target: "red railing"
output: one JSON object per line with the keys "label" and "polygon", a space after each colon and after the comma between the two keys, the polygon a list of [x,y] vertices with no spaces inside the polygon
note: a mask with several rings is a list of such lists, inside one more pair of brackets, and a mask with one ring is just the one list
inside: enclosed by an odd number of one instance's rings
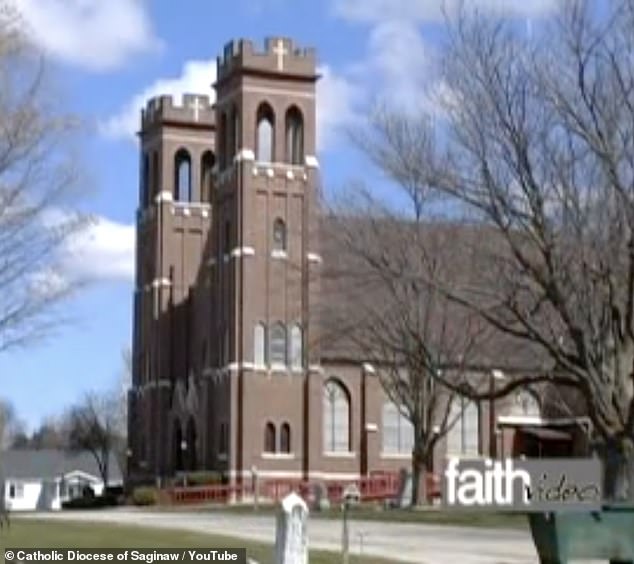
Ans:
{"label": "red railing", "polygon": [[[343,493],[348,486],[354,485],[358,488],[361,501],[378,501],[395,498],[399,491],[400,479],[398,475],[386,473],[349,481],[328,481],[324,482],[327,498],[332,503],[341,503]],[[172,504],[189,504],[212,503],[224,504],[229,502],[254,497],[253,484],[249,483],[240,485],[220,485],[172,488],[166,491],[167,496]],[[319,484],[315,482],[296,480],[264,480],[258,485],[258,498],[279,501],[293,491],[308,501],[313,501]],[[440,481],[438,477],[432,474],[427,474],[427,492],[430,497],[436,497],[440,495]]]}

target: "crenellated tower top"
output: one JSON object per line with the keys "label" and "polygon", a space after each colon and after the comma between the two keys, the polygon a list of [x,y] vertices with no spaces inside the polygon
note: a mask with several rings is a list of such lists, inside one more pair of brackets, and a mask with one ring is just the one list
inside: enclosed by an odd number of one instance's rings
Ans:
{"label": "crenellated tower top", "polygon": [[202,129],[213,129],[215,125],[215,112],[211,98],[207,95],[191,94],[184,94],[180,103],[175,100],[173,96],[167,95],[158,96],[150,99],[142,113],[142,130],[147,131],[158,125],[180,125],[187,124],[191,126],[198,126]]}
{"label": "crenellated tower top", "polygon": [[301,79],[317,80],[316,69],[316,52],[313,48],[305,49],[297,47],[291,38],[271,37],[265,40],[263,50],[258,50],[252,41],[243,39],[231,41],[225,45],[223,55],[217,58],[217,71],[218,83],[222,83],[227,78],[237,72],[250,73],[262,75],[276,75],[283,74],[288,77],[293,77]]}

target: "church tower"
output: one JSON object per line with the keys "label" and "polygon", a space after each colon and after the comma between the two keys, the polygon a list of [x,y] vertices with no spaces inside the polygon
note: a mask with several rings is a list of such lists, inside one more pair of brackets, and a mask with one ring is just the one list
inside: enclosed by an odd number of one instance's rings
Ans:
{"label": "church tower", "polygon": [[[137,254],[133,341],[133,385],[130,395],[129,447],[128,451],[130,471],[138,475],[166,476],[178,468],[195,467],[197,435],[196,413],[186,408],[194,347],[200,347],[200,341],[209,338],[203,331],[193,335],[193,304],[196,293],[192,290],[201,278],[201,258],[205,253],[212,219],[211,196],[215,158],[214,136],[216,116],[208,96],[185,95],[181,104],[167,95],[150,100],[142,113],[142,127],[139,133],[141,160],[139,200],[137,219]],[[177,392],[184,398],[178,406],[174,399]]]}
{"label": "church tower", "polygon": [[214,284],[213,317],[218,386],[225,393],[216,395],[215,413],[220,457],[231,480],[239,481],[255,467],[273,473],[284,470],[299,475],[307,474],[310,463],[310,434],[311,374],[318,369],[319,355],[316,345],[316,321],[312,315],[318,298],[318,274],[320,259],[318,244],[318,165],[316,157],[316,63],[314,50],[299,49],[289,38],[266,39],[263,51],[246,39],[228,43],[217,62],[216,105],[218,172],[213,197]]}

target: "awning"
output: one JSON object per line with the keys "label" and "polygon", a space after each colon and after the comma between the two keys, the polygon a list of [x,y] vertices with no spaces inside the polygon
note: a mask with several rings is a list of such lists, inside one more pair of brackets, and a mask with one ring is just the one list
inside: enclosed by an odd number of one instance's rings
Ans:
{"label": "awning", "polygon": [[533,436],[540,439],[547,440],[572,440],[572,436],[570,433],[563,431],[540,427],[522,427],[519,432]]}

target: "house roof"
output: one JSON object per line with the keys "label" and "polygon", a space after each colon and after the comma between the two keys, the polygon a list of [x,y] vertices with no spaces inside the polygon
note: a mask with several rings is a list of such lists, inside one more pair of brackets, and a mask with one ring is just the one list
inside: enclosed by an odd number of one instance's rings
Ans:
{"label": "house roof", "polygon": [[[76,471],[100,477],[98,466],[93,456],[90,452],[71,453],[63,450],[51,449],[34,450],[30,449],[13,449],[0,452],[0,481],[10,479],[54,479]],[[115,456],[111,454],[109,461],[109,481],[114,483],[122,481],[122,474],[120,466]]]}

